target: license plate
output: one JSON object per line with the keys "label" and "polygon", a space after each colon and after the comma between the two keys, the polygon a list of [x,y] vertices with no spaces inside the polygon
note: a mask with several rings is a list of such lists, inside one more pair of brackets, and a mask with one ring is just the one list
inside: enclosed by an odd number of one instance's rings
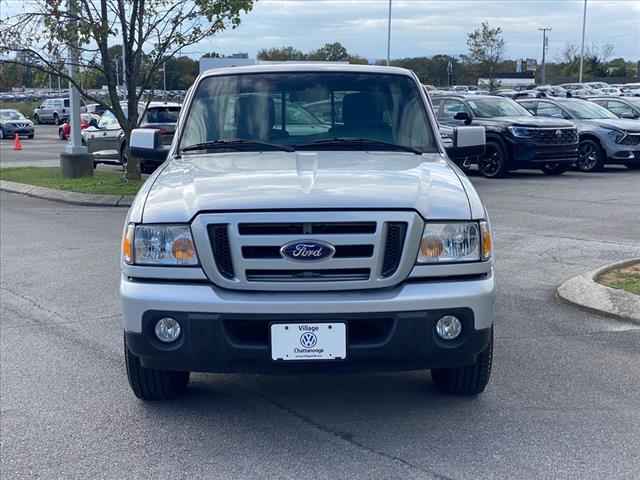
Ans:
{"label": "license plate", "polygon": [[271,353],[273,361],[297,361],[333,360],[346,358],[346,327],[344,323],[303,323],[299,324],[271,324]]}

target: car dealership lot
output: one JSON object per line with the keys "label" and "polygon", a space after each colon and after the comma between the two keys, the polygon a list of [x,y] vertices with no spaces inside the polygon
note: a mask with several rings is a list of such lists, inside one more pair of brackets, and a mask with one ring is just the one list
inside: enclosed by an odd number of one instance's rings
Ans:
{"label": "car dealership lot", "polygon": [[566,278],[609,262],[640,255],[639,172],[615,170],[594,174],[569,173],[557,178],[524,172],[499,181],[472,177],[492,216],[495,234],[498,283],[495,371],[486,393],[473,400],[437,394],[427,373],[294,377],[195,375],[187,396],[165,404],[143,404],[131,394],[124,375],[118,292],[118,248],[125,209],[77,207],[1,193],[1,320],[2,474],[8,478],[302,478],[634,478],[640,469],[636,446],[640,440],[640,328],[576,309],[557,300],[554,289]]}
{"label": "car dealership lot", "polygon": [[59,155],[64,150],[65,142],[58,138],[58,127],[54,125],[35,125],[35,139],[21,138],[22,150],[14,150],[14,140],[8,138],[0,141],[0,167],[38,166],[42,167],[59,166]]}

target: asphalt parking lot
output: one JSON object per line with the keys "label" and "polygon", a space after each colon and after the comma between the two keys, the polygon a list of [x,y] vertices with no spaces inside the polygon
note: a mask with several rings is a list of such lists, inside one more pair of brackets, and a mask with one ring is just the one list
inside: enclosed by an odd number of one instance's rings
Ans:
{"label": "asphalt parking lot", "polygon": [[504,479],[529,478],[580,479],[637,479],[640,465],[637,447],[640,441],[640,328],[580,310],[557,300],[554,289],[566,278],[609,262],[640,255],[640,172],[614,170],[596,174],[571,173],[558,177],[521,173],[504,180],[472,179],[492,214],[497,246],[498,293],[494,376],[486,392],[477,399],[461,399],[437,394],[427,372],[367,375],[294,377],[195,375],[188,394],[178,401],[144,405],[129,392],[124,369],[118,293],[118,248],[125,209],[69,206],[5,193],[1,194],[1,423],[2,439],[1,466],[2,478],[125,478]]}
{"label": "asphalt parking lot", "polygon": [[21,138],[22,150],[14,150],[14,139],[5,139],[0,141],[0,167],[39,166],[43,167],[48,166],[60,166],[59,155],[64,149],[65,142],[58,138],[58,127],[54,125],[35,125],[35,139]]}

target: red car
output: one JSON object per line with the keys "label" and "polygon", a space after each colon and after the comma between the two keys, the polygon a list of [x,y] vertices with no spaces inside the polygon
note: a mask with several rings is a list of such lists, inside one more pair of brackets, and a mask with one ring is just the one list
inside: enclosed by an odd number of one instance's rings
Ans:
{"label": "red car", "polygon": [[[98,122],[100,118],[98,115],[86,113],[82,113],[80,126],[81,130],[87,128],[92,125],[97,126]],[[58,133],[60,140],[68,140],[70,133],[70,125],[69,121],[65,121],[62,125],[59,126]]]}

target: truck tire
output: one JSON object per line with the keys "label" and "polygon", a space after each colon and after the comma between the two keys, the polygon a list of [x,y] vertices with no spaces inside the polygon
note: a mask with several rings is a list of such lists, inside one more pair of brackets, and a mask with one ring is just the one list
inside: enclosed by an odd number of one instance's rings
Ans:
{"label": "truck tire", "polygon": [[57,126],[61,125],[61,122],[57,113],[54,113],[53,118],[54,124]]}
{"label": "truck tire", "polygon": [[124,343],[126,370],[129,383],[134,394],[140,399],[147,401],[167,400],[175,397],[182,393],[186,390],[189,380],[190,372],[157,370],[143,367],[140,362],[140,359],[129,350],[125,338]]}
{"label": "truck tire", "polygon": [[34,119],[34,123],[36,124],[40,124],[40,120],[38,115],[36,113],[33,118]]}
{"label": "truck tire", "polygon": [[479,353],[474,364],[466,366],[453,368],[432,369],[431,372],[432,379],[438,389],[445,393],[466,396],[474,396],[483,392],[488,384],[491,375],[493,351],[493,327],[491,331],[490,341],[485,350]]}

